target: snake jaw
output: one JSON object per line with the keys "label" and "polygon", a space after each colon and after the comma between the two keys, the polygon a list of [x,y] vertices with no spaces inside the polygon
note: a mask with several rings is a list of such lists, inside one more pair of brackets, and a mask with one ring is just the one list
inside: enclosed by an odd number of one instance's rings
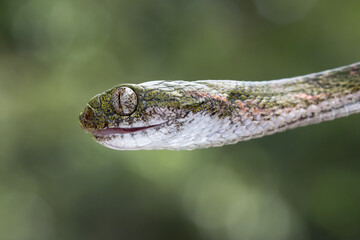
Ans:
{"label": "snake jaw", "polygon": [[106,147],[118,150],[126,150],[149,149],[155,149],[155,147],[159,142],[166,141],[167,134],[174,131],[172,123],[174,122],[169,120],[158,124],[144,126],[142,127],[120,128],[109,128],[101,130],[90,132],[96,142]]}
{"label": "snake jaw", "polygon": [[145,130],[147,129],[156,127],[167,123],[168,121],[162,123],[151,125],[139,127],[122,128],[118,127],[112,128],[107,128],[93,131],[92,134],[97,137],[106,137],[119,134],[128,134],[136,132]]}

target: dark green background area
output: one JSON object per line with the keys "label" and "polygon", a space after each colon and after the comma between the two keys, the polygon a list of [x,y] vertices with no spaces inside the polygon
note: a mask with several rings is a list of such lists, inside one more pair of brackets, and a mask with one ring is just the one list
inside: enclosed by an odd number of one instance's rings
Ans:
{"label": "dark green background area", "polygon": [[360,61],[360,2],[356,0],[343,1],[327,0],[193,0],[189,1],[169,0],[100,0],[7,0],[0,3],[0,239],[29,240],[154,239],[219,240],[360,239],[360,125],[360,114],[225,147],[191,151],[144,151],[126,152],[107,149],[95,143],[79,126],[77,116],[92,96],[120,83],[136,83],[159,79],[176,80],[218,79],[267,80],[306,74]]}

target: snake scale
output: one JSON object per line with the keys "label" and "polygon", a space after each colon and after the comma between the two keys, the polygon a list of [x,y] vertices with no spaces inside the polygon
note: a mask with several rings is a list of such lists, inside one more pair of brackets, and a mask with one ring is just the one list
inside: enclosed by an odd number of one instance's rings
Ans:
{"label": "snake scale", "polygon": [[121,84],[93,97],[88,103],[79,118],[80,125],[87,132],[99,143],[107,147],[120,150],[159,149],[179,150],[184,149],[188,150],[218,146],[252,139],[294,128],[331,120],[360,112],[360,62],[354,64],[313,74],[291,78],[268,81],[258,81],[206,80],[189,82],[185,81],[152,81],[139,84]]}

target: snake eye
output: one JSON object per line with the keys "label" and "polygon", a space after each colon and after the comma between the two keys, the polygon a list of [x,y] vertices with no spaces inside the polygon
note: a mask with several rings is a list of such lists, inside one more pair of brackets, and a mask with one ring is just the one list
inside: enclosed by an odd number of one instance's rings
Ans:
{"label": "snake eye", "polygon": [[136,109],[137,105],[137,96],[136,94],[131,88],[127,87],[121,87],[117,89],[113,92],[112,99],[112,104],[114,108],[115,111],[120,115],[129,115],[133,113]]}

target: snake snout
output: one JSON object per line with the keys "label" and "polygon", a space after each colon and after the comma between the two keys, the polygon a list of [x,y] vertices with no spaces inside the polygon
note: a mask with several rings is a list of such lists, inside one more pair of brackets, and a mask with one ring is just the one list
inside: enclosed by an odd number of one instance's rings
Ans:
{"label": "snake snout", "polygon": [[80,125],[84,130],[89,131],[97,130],[102,129],[107,126],[106,125],[106,119],[105,115],[98,109],[95,109],[88,105],[88,106],[85,107],[84,111],[80,113],[79,120]]}
{"label": "snake snout", "polygon": [[84,111],[80,113],[79,120],[79,122],[81,126],[83,129],[87,129],[90,123],[94,121],[94,111],[88,105],[84,110]]}

